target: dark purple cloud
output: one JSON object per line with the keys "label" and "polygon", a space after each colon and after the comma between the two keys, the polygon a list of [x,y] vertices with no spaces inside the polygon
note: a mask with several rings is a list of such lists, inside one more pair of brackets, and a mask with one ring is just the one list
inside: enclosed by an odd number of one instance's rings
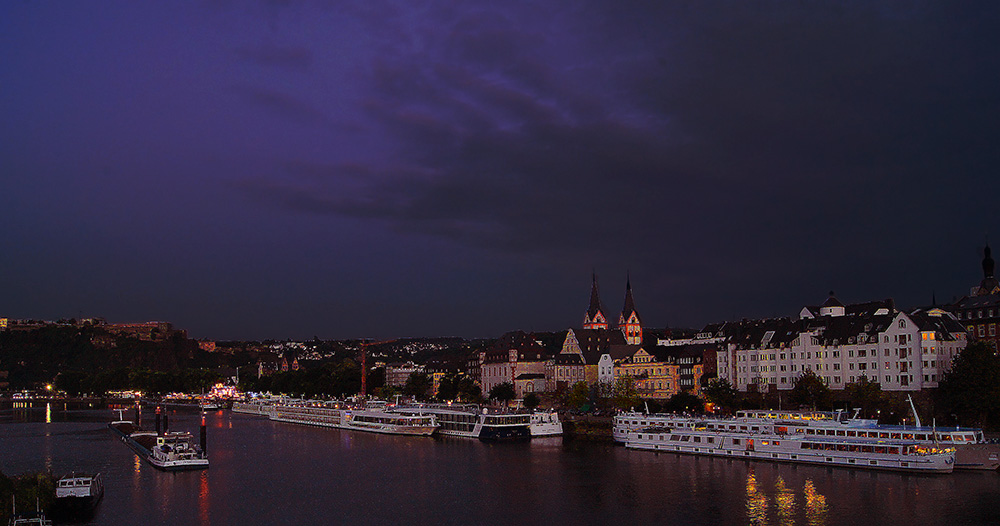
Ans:
{"label": "dark purple cloud", "polygon": [[[10,117],[0,135],[0,170],[10,175],[1,218],[19,227],[12,237],[27,253],[0,258],[1,284],[13,290],[0,316],[62,316],[86,309],[109,317],[166,317],[208,337],[494,334],[516,328],[556,329],[575,324],[586,305],[590,270],[596,267],[606,295],[605,302],[615,309],[629,269],[643,318],[651,325],[695,325],[735,317],[791,314],[833,288],[848,302],[895,296],[900,305],[959,296],[978,278],[977,246],[996,225],[991,198],[998,191],[998,9],[977,2],[213,3],[168,11],[129,4],[115,12],[113,25],[97,10],[54,10],[32,4],[4,6],[0,42],[13,58],[0,69],[0,80],[11,89],[0,106]],[[70,276],[83,264],[105,285],[123,276],[122,290],[149,290],[127,301],[106,286],[79,287]],[[52,291],[35,298],[20,282],[51,283]],[[121,262],[125,246],[139,251],[123,259],[146,270],[136,276]],[[91,248],[114,238],[110,251]],[[184,295],[212,299],[193,304]]]}

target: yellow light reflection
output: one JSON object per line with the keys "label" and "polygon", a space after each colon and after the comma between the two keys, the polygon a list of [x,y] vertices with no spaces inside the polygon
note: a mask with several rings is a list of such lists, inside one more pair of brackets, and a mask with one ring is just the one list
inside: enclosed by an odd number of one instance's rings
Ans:
{"label": "yellow light reflection", "polygon": [[751,468],[748,474],[746,485],[747,503],[747,509],[749,524],[756,526],[767,524],[767,512],[768,504],[766,495],[759,491],[754,472]]}
{"label": "yellow light reflection", "polygon": [[47,403],[46,406],[46,418],[45,423],[49,424],[52,423],[52,412],[51,403]]}
{"label": "yellow light reflection", "polygon": [[807,480],[804,487],[804,491],[806,511],[806,523],[810,526],[824,526],[826,523],[826,518],[828,510],[825,497],[817,492],[811,480]]}
{"label": "yellow light reflection", "polygon": [[795,517],[796,507],[794,491],[787,487],[783,479],[779,476],[776,482],[776,492],[775,499],[777,507],[777,518],[779,526],[792,526],[795,522]]}

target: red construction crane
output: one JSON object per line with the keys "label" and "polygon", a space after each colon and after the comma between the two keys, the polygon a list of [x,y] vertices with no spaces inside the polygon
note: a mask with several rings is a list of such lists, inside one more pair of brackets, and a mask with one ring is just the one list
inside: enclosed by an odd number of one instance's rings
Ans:
{"label": "red construction crane", "polygon": [[366,356],[367,358],[366,348],[371,345],[377,345],[397,342],[397,338],[392,340],[388,340],[365,342],[360,343],[361,351],[360,349],[361,357],[361,394],[362,398],[367,395],[367,373]]}

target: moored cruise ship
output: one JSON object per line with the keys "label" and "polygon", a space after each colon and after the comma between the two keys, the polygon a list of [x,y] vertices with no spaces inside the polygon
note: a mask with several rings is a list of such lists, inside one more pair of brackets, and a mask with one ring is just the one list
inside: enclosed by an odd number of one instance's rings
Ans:
{"label": "moored cruise ship", "polygon": [[422,404],[413,406],[402,406],[391,409],[395,412],[410,415],[434,415],[441,427],[436,431],[438,435],[465,437],[486,440],[505,440],[526,439],[531,437],[531,413],[507,413],[494,411],[474,405]]}
{"label": "moored cruise ship", "polygon": [[440,426],[433,415],[407,415],[386,411],[381,408],[373,406],[361,408],[353,408],[342,402],[331,403],[307,402],[298,404],[277,404],[273,406],[269,416],[271,420],[335,428],[389,434],[429,436]]}
{"label": "moored cruise ship", "polygon": [[696,420],[690,426],[676,427],[656,427],[627,432],[625,446],[634,449],[761,460],[883,470],[894,470],[927,473],[950,473],[954,468],[956,449],[927,446],[910,441],[888,441],[872,439],[858,439],[847,441],[829,437],[810,437],[800,434],[778,434],[740,429],[741,425],[729,422]]}
{"label": "moored cruise ship", "polygon": [[[922,426],[879,425],[877,420],[857,418],[844,412],[759,410],[738,411],[736,418],[727,420],[746,431],[773,433],[781,435],[799,435],[809,437],[831,437],[842,441],[871,440],[907,441],[927,446],[940,446],[956,448],[955,469],[972,469],[995,470],[1000,468],[1000,445],[987,443],[981,429],[965,428],[942,428]],[[614,419],[613,435],[616,442],[626,442],[629,432],[653,427],[680,428],[689,426],[697,419],[687,416],[633,413],[620,413]]]}

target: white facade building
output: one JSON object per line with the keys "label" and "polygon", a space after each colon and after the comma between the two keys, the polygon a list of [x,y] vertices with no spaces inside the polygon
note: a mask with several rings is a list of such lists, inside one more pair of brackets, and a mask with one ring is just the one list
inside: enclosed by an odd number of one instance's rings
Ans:
{"label": "white facade building", "polygon": [[949,369],[953,358],[967,344],[963,327],[947,313],[939,310],[908,314],[894,309],[890,301],[881,305],[875,303],[844,307],[832,296],[815,317],[811,308],[804,309],[799,320],[781,319],[747,321],[721,326],[729,341],[717,357],[718,374],[742,392],[755,384],[760,392],[773,388],[788,391],[805,371],[811,370],[832,389],[840,389],[863,378],[877,382],[883,391],[914,391],[937,386],[942,374]]}

